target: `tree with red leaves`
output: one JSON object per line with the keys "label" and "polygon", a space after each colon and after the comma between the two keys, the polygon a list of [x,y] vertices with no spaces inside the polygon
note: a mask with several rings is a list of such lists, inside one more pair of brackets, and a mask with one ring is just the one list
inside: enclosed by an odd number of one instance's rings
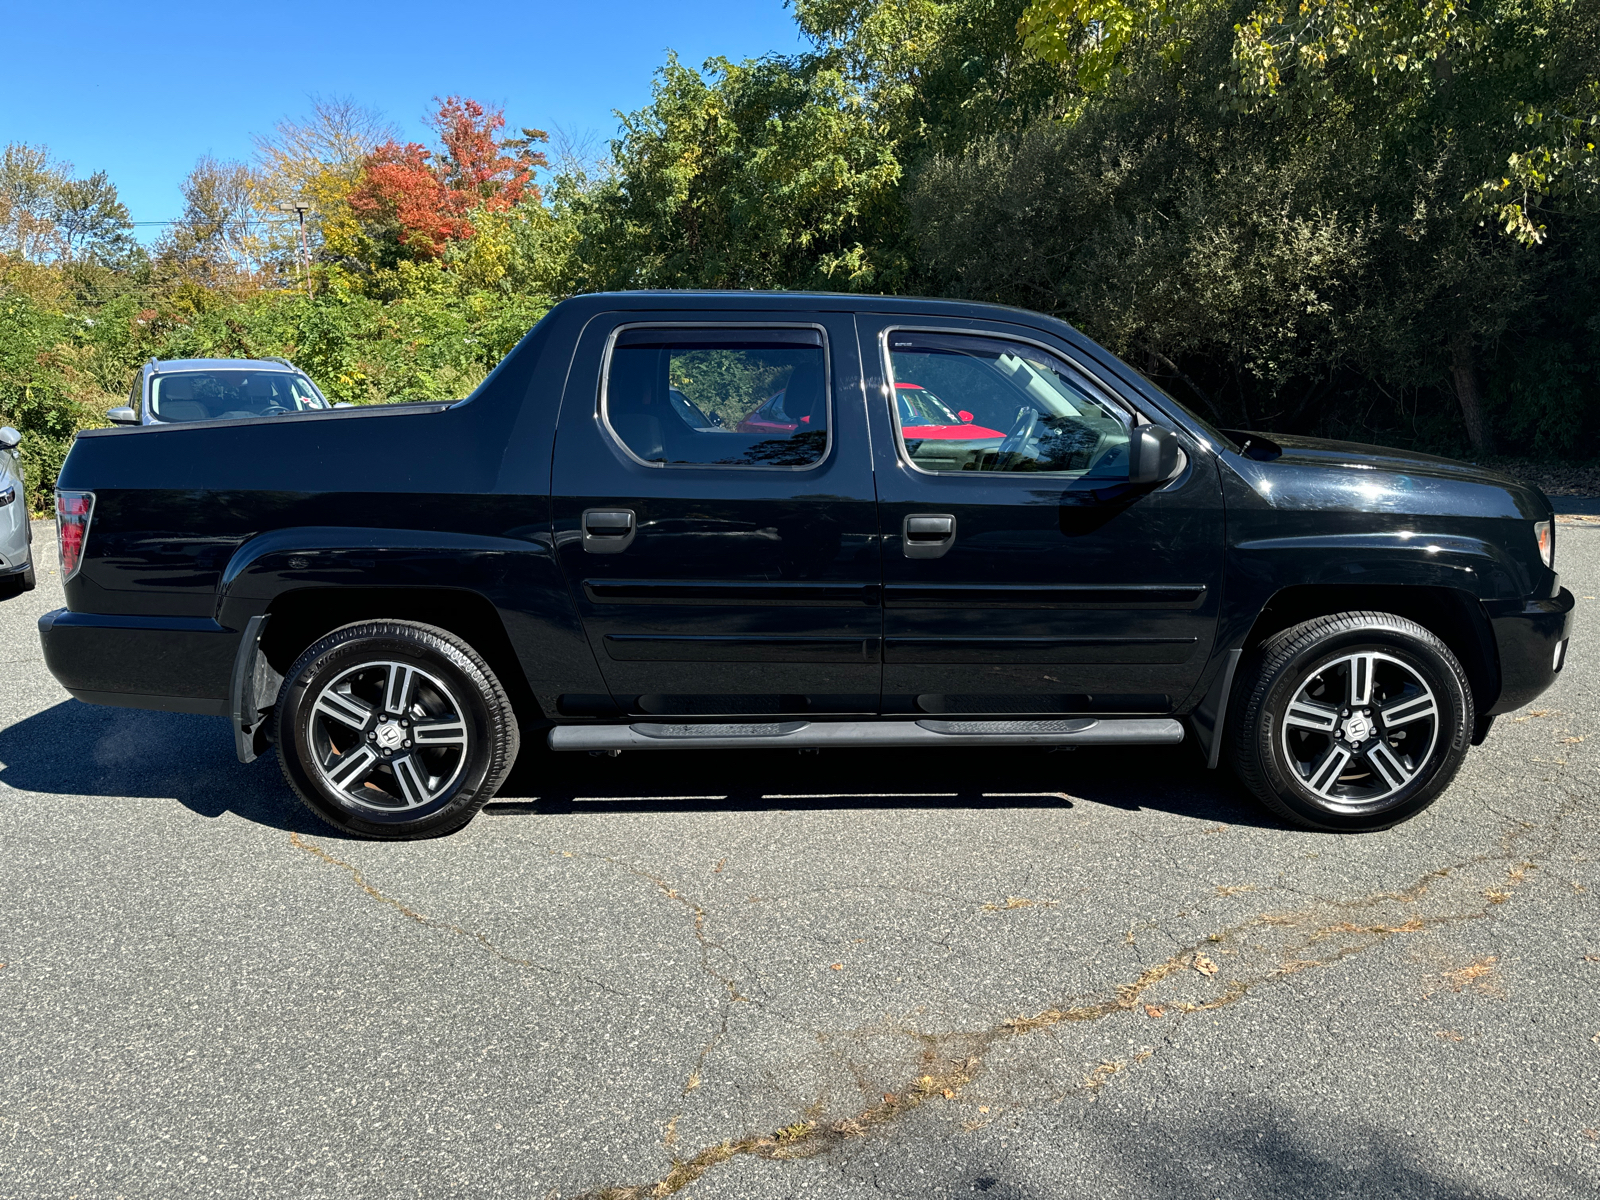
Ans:
{"label": "tree with red leaves", "polygon": [[425,260],[439,257],[449,242],[470,239],[475,232],[469,216],[479,208],[498,213],[525,202],[538,202],[541,193],[532,180],[533,169],[549,165],[544,154],[533,148],[547,136],[538,129],[523,129],[520,139],[500,136],[506,124],[502,109],[485,107],[477,101],[452,95],[441,100],[429,123],[440,137],[441,149],[434,153],[420,144],[389,141],[378,147],[363,163],[360,182],[350,197],[350,206],[379,251],[380,260],[407,255]]}

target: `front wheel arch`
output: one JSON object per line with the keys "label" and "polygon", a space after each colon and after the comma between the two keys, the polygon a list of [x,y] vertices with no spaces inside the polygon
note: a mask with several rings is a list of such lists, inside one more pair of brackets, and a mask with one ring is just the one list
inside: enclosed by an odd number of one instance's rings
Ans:
{"label": "front wheel arch", "polygon": [[[1501,675],[1498,652],[1489,618],[1477,596],[1457,588],[1413,585],[1348,585],[1296,584],[1281,588],[1264,603],[1242,645],[1245,659],[1280,632],[1316,618],[1354,612],[1387,613],[1417,623],[1446,645],[1462,666],[1470,683],[1475,710],[1485,713],[1501,695]],[[1237,699],[1240,681],[1236,676],[1231,699]]]}

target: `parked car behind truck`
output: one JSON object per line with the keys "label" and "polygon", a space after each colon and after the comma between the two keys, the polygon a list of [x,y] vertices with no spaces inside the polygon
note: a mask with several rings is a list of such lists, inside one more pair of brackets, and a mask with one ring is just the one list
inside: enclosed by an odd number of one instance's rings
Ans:
{"label": "parked car behind truck", "polygon": [[245,419],[327,409],[332,407],[308,376],[284,358],[260,359],[217,359],[149,360],[137,372],[130,392],[128,405],[109,410],[107,417],[116,425],[152,425],[223,419]]}
{"label": "parked car behind truck", "polygon": [[14,427],[0,425],[0,600],[36,587],[36,573],[32,552],[32,535],[20,451],[22,436]]}
{"label": "parked car behind truck", "polygon": [[[67,606],[40,619],[46,660],[59,681],[83,701],[230,716],[242,761],[275,746],[290,785],[322,819],[359,836],[409,838],[460,827],[494,794],[520,751],[893,746],[987,748],[997,780],[1021,746],[1195,744],[1206,766],[1224,761],[1281,818],[1316,829],[1370,830],[1408,819],[1435,799],[1495,718],[1545,691],[1564,664],[1573,596],[1558,584],[1551,507],[1539,491],[1480,467],[1374,447],[1215,430],[1067,324],[1022,310],[941,301],[824,295],[672,292],[581,296],[555,307],[468,400],[83,432],[62,468],[58,501]],[[905,384],[939,399],[938,436],[901,411]],[[744,419],[782,391],[785,428],[749,429]]]}

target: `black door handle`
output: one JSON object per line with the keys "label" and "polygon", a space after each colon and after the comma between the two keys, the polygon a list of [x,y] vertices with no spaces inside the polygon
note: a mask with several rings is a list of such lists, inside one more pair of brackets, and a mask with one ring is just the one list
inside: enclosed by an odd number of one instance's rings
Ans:
{"label": "black door handle", "polygon": [[902,547],[904,555],[909,558],[941,558],[954,544],[956,533],[956,517],[951,514],[922,514],[908,514],[904,519],[902,531]]}
{"label": "black door handle", "polygon": [[634,511],[626,509],[589,509],[582,514],[581,524],[583,545],[587,552],[599,554],[619,553],[627,548],[633,541],[637,531],[637,523]]}

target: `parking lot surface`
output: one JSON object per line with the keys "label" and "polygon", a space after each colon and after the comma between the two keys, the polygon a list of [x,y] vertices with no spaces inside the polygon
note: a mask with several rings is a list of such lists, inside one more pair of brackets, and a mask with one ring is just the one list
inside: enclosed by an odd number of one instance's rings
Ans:
{"label": "parking lot surface", "polygon": [[[0,604],[0,1196],[17,1197],[690,1197],[749,1200],[807,1197],[1591,1197],[1600,1192],[1600,525],[1562,524],[1557,565],[1580,600],[1569,665],[1545,698],[1498,723],[1441,801],[1411,823],[1381,834],[1334,836],[1283,829],[1186,745],[1165,750],[626,754],[617,759],[528,754],[509,794],[454,837],[397,845],[350,841],[319,825],[291,795],[272,756],[241,767],[225,720],[95,707],[69,699],[42,667],[35,619],[62,602],[58,574],[41,568],[39,589]],[[49,527],[39,525],[38,560],[54,561]]]}

